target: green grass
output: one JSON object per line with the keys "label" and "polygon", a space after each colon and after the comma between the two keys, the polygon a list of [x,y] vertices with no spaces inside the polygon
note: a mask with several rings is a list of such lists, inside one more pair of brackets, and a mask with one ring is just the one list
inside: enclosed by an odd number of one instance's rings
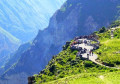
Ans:
{"label": "green grass", "polygon": [[[114,32],[114,37],[118,39],[120,39],[120,29],[116,29]],[[120,26],[119,25],[119,27],[120,27]]]}
{"label": "green grass", "polygon": [[91,45],[92,44],[98,43],[95,41],[91,41]]}
{"label": "green grass", "polygon": [[120,72],[116,71],[118,72],[112,72],[104,73],[106,72],[96,73],[83,73],[75,75],[74,75],[67,77],[57,80],[49,82],[43,83],[44,84],[120,84],[120,79],[119,81],[120,77],[120,74],[119,76]]}
{"label": "green grass", "polygon": [[120,34],[119,36],[120,32],[120,29],[118,29],[114,31],[114,37],[112,40],[110,37],[110,31],[108,30],[107,32],[100,34],[97,35],[101,38],[99,38],[101,43],[100,46],[100,48],[99,49],[95,51],[98,55],[99,56],[99,60],[102,62],[104,62],[108,64],[113,66],[118,65],[120,64],[120,38],[119,40]]}
{"label": "green grass", "polygon": [[70,48],[70,46],[67,47],[67,48],[60,52],[57,56],[53,56],[53,58],[46,67],[39,75],[35,75],[35,80],[33,81],[37,82],[34,84],[38,84],[51,81],[61,79],[59,78],[64,78],[69,76],[78,74],[83,73],[99,72],[108,72],[112,70],[113,72],[114,70],[115,69],[111,69],[101,66],[97,65],[90,61],[86,60],[80,59],[80,57],[76,57],[76,53],[79,51],[74,50],[73,52]]}
{"label": "green grass", "polygon": [[[90,61],[79,58],[81,57],[76,57],[76,53],[79,51],[73,50],[73,52],[70,48],[70,45],[65,45],[63,48],[63,49],[58,55],[54,56],[53,57],[51,61],[50,61],[46,67],[39,75],[35,75],[35,84],[120,84],[120,80],[119,82],[120,76],[118,70],[110,68],[102,67],[104,66],[97,65]],[[97,59],[108,64],[110,65],[108,66],[116,66],[116,65],[120,66],[120,52],[119,54],[120,48],[120,38],[119,40],[120,34],[120,29],[116,29],[114,32],[114,39],[111,39],[111,32],[110,30],[106,30],[106,31],[102,33],[98,32],[95,33],[99,36],[100,46],[100,48],[95,51],[94,52],[98,54],[99,58]],[[94,43],[93,41],[92,43]],[[102,77],[104,78],[101,78]]]}

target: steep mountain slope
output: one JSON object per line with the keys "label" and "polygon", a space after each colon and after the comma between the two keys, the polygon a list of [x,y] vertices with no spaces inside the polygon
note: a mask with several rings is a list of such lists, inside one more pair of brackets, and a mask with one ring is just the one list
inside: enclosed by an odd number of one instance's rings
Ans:
{"label": "steep mountain slope", "polygon": [[[109,72],[105,73],[107,72],[98,73],[94,72],[95,73],[83,73],[75,75],[70,76],[56,80],[48,82],[42,83],[43,84],[57,84],[55,83],[62,84],[98,84],[96,83],[103,84],[108,84],[106,83],[113,84],[117,84],[115,83],[119,84],[120,83],[118,79],[120,78],[119,73],[120,75],[120,71],[112,72],[113,71]],[[35,83],[38,84],[42,84],[40,83]]]}
{"label": "steep mountain slope", "polygon": [[[105,69],[105,66],[98,66],[95,62],[93,63],[91,62],[93,61],[88,61],[87,59],[84,59],[79,56],[76,56],[78,50],[71,49],[70,46],[73,42],[75,40],[73,40],[69,43],[68,41],[66,44],[63,48],[63,49],[58,55],[54,56],[53,57],[51,61],[49,61],[48,65],[37,75],[32,76],[32,78],[29,78],[29,83],[36,84],[55,84],[56,82],[60,84],[66,83],[67,84],[95,84],[99,82],[101,84],[105,84],[109,82],[107,81],[110,77],[109,83],[113,84],[120,83],[118,79],[119,79],[120,76],[117,74],[120,73],[120,39],[120,25],[119,27],[117,26],[113,32],[114,34],[114,38],[111,38],[111,34],[110,34],[113,28],[109,29],[105,29],[101,28],[100,30],[94,33],[95,34],[97,35],[100,42],[99,49],[94,50],[93,52],[95,53],[99,56],[97,60],[95,60],[102,64],[106,65]],[[116,72],[117,69],[119,72]],[[51,81],[51,80],[55,80],[56,81]],[[102,79],[102,81],[100,80],[98,79]],[[109,67],[107,67],[107,66],[111,66]],[[95,73],[98,72],[100,73]],[[59,79],[62,78],[64,79]],[[113,73],[110,73],[111,72]],[[94,64],[95,63],[95,65]]]}
{"label": "steep mountain slope", "polygon": [[9,58],[9,55],[8,57],[9,53],[11,53],[15,51],[18,47],[20,45],[20,41],[16,38],[6,31],[4,29],[0,28],[0,67],[4,65],[6,61],[7,62]]}
{"label": "steep mountain slope", "polygon": [[39,1],[31,0],[22,0],[24,1],[19,0],[9,1],[7,0],[3,1],[1,0],[0,3],[1,7],[0,5],[0,18],[1,16],[0,22],[0,26],[4,28],[7,31],[17,38],[23,41],[27,41],[33,39],[33,36],[34,38],[39,29],[43,29],[48,26],[48,23],[50,18],[55,11],[60,8],[60,7],[64,2],[66,0],[37,0]]}
{"label": "steep mountain slope", "polygon": [[[119,40],[120,36],[120,25],[119,27],[110,29],[108,31],[101,34],[97,33],[100,38],[99,41],[100,39],[101,44],[100,48],[97,50],[96,51],[97,55],[98,53],[99,58],[98,59],[100,62],[109,66],[119,67],[120,63],[120,38]],[[111,33],[112,35],[112,31],[113,33],[113,37],[112,37]],[[112,29],[116,29],[113,31],[112,30]]]}
{"label": "steep mountain slope", "polygon": [[[10,83],[15,84],[15,83],[19,84],[23,83],[22,84],[26,83],[27,77],[28,76],[32,75],[41,71],[52,57],[52,56],[57,54],[62,48],[61,47],[61,46],[66,43],[64,42],[70,40],[74,37],[78,35],[86,35],[91,33],[97,30],[101,27],[105,25],[106,26],[110,24],[113,21],[118,18],[119,14],[119,7],[120,1],[118,0],[91,0],[93,1],[87,0],[68,0],[61,9],[56,12],[51,19],[50,22],[49,26],[45,30],[39,31],[39,32],[37,36],[34,40],[30,49],[23,53],[22,56],[18,62],[14,67],[4,74],[4,78],[7,79],[5,80],[1,80],[0,83],[4,84],[6,81],[7,80]],[[13,80],[14,78],[14,82]]]}
{"label": "steep mountain slope", "polygon": [[[7,1],[0,1],[0,27],[3,27],[1,28],[0,29],[0,62],[0,68],[8,58],[11,58],[7,55],[15,51],[18,47],[20,45],[19,40],[22,42],[25,42],[34,38],[38,31],[38,29],[42,29],[46,27],[48,24],[50,18],[53,13],[58,9],[59,9],[62,4],[63,4],[65,0],[51,0],[53,1],[45,0],[34,1],[30,0],[31,1],[25,0],[23,1],[19,0],[11,1],[5,0]],[[48,6],[50,7],[46,7],[46,5]]]}
{"label": "steep mountain slope", "polygon": [[22,53],[24,53],[28,48],[29,50],[29,48],[31,44],[29,41],[28,43],[26,43],[22,45],[18,48],[19,49],[14,52],[15,53],[10,54],[9,59],[9,61],[8,61],[4,64],[5,65],[0,68],[0,75],[1,75],[6,71],[10,69],[10,67],[13,67],[11,66],[16,65],[14,64],[18,62],[20,58]]}

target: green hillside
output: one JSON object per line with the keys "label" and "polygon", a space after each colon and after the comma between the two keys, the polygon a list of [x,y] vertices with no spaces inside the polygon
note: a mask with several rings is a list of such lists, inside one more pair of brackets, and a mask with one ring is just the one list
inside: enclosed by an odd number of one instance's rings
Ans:
{"label": "green hillside", "polygon": [[37,84],[50,81],[52,80],[56,80],[60,78],[62,78],[73,75],[82,73],[86,73],[99,72],[99,73],[102,72],[107,72],[114,71],[114,69],[111,69],[107,68],[97,65],[90,61],[85,60],[81,60],[78,56],[77,58],[76,55],[77,51],[71,51],[69,46],[68,45],[67,49],[66,49],[61,52],[56,56],[53,57],[53,58],[46,67],[39,75],[35,75],[35,81],[36,83],[34,84]]}
{"label": "green hillside", "polygon": [[120,65],[120,38],[119,40],[120,36],[120,27],[118,27],[114,30],[113,35],[114,33],[114,37],[112,40],[111,35],[111,30],[113,29],[110,29],[103,33],[99,33],[101,34],[97,33],[97,34],[99,37],[100,43],[101,41],[100,48],[94,52],[97,53],[99,57],[98,59],[100,62],[105,64],[109,66],[116,66]]}
{"label": "green hillside", "polygon": [[68,77],[62,78],[58,80],[53,81],[45,83],[42,84],[120,84],[120,79],[119,81],[120,77],[120,74],[119,76],[120,72],[116,71],[118,72],[111,72],[105,73],[107,72],[97,73],[85,73],[74,75]]}
{"label": "green hillside", "polygon": [[[63,49],[58,55],[54,56],[53,57],[51,61],[48,64],[44,70],[39,73],[39,75],[34,75],[34,77],[32,81],[36,84],[73,84],[120,84],[120,81],[117,79],[120,79],[120,75],[119,74],[120,72],[118,68],[120,68],[119,66],[120,64],[120,29],[119,25],[118,27],[113,26],[116,28],[109,29],[105,29],[104,27],[99,30],[100,31],[95,32],[96,36],[97,35],[100,42],[100,44],[99,49],[95,50],[94,53],[96,53],[98,56],[97,62],[101,63],[101,64],[109,66],[110,67],[106,67],[102,66],[96,64],[91,61],[86,60],[76,56],[77,50],[72,50],[70,49],[70,45],[73,41],[69,42],[71,43],[69,45],[68,42],[63,47]],[[110,32],[114,31],[113,32],[113,33]]]}

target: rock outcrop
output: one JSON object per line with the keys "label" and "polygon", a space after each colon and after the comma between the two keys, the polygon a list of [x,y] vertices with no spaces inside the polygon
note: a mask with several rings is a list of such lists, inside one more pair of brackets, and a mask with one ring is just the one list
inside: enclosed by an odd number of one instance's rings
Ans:
{"label": "rock outcrop", "polygon": [[13,1],[9,1],[5,0],[7,1],[0,1],[1,6],[0,7],[0,27],[2,27],[7,31],[17,38],[24,42],[26,42],[33,39],[37,34],[38,30],[40,29],[44,30],[43,29],[48,26],[49,20],[53,13],[61,7],[61,5],[67,0],[41,0],[37,1],[33,0],[29,1],[30,0],[26,0],[20,1],[22,0]]}
{"label": "rock outcrop", "polygon": [[19,46],[20,45],[20,41],[9,33],[2,28],[0,28],[0,69],[3,65],[4,67],[4,65],[10,58],[9,54],[14,52]]}

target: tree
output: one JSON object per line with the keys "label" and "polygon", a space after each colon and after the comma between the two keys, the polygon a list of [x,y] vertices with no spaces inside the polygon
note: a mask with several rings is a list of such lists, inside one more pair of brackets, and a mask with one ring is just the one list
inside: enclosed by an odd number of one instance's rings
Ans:
{"label": "tree", "polygon": [[106,29],[107,28],[103,27],[99,30],[99,33],[102,33],[106,31]]}

